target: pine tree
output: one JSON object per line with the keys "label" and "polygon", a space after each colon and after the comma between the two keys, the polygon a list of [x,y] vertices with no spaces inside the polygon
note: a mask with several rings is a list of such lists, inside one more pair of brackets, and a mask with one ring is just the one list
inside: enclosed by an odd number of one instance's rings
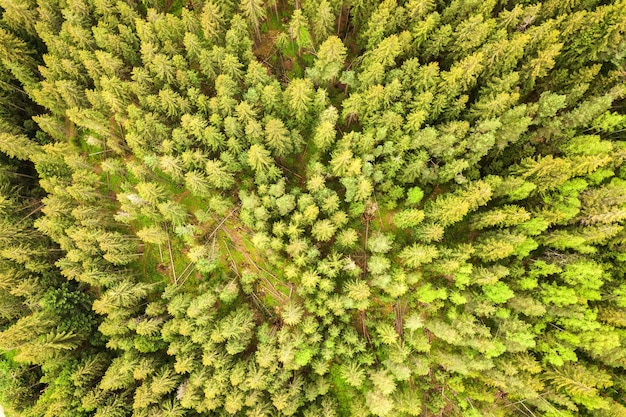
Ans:
{"label": "pine tree", "polygon": [[311,232],[314,238],[319,241],[324,242],[330,240],[335,233],[336,227],[330,220],[327,219],[316,222],[313,226]]}
{"label": "pine tree", "polygon": [[251,26],[254,28],[257,39],[259,40],[261,39],[260,26],[260,22],[266,18],[266,14],[264,2],[261,0],[242,0],[240,4],[240,10],[248,20]]}
{"label": "pine tree", "polygon": [[303,14],[301,9],[296,8],[293,13],[290,20],[289,25],[289,34],[293,42],[294,39],[298,47],[298,56],[302,56],[303,38],[303,31],[305,31],[308,24],[306,17]]}
{"label": "pine tree", "polygon": [[330,3],[326,0],[322,0],[317,6],[317,10],[313,14],[311,18],[312,20],[312,25],[316,40],[319,43],[328,37],[332,33],[336,17]]}
{"label": "pine tree", "polygon": [[284,124],[281,120],[272,118],[273,119],[268,120],[265,127],[265,139],[267,144],[277,156],[284,156],[291,150],[290,141],[291,141],[289,133]]}
{"label": "pine tree", "polygon": [[270,152],[261,145],[257,144],[253,144],[249,149],[247,159],[250,166],[256,171],[264,171],[270,168],[273,163],[270,154]]}
{"label": "pine tree", "polygon": [[324,151],[330,147],[334,141],[336,136],[335,126],[338,119],[338,113],[335,107],[330,107],[321,113],[319,123],[316,127],[314,132],[313,141],[320,151]]}
{"label": "pine tree", "polygon": [[329,37],[321,44],[317,53],[317,58],[311,72],[314,76],[314,78],[323,81],[333,81],[339,76],[344,64],[346,58],[347,50],[339,38],[335,36]]}
{"label": "pine tree", "polygon": [[24,160],[28,160],[34,157],[41,152],[40,147],[35,143],[23,135],[14,135],[7,133],[0,133],[0,151],[13,158]]}
{"label": "pine tree", "polygon": [[311,105],[313,97],[313,87],[311,81],[307,79],[293,79],[285,91],[286,104],[299,122],[304,122]]}
{"label": "pine tree", "polygon": [[205,175],[198,171],[190,171],[185,174],[185,183],[190,190],[193,194],[201,197],[205,197],[209,195],[209,182]]}

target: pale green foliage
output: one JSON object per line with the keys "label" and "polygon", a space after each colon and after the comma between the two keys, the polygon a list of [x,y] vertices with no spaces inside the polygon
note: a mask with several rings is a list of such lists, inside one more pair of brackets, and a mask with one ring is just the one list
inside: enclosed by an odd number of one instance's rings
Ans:
{"label": "pale green foliage", "polygon": [[22,160],[27,160],[40,152],[38,145],[23,135],[13,135],[6,133],[0,133],[0,151],[13,158],[16,158]]}
{"label": "pale green foliage", "polygon": [[265,129],[265,137],[267,145],[279,156],[284,155],[291,149],[290,142],[289,133],[281,120],[271,118],[266,124]]}
{"label": "pale green foliage", "polygon": [[370,304],[369,300],[371,293],[369,285],[364,281],[359,280],[355,280],[347,283],[345,289],[347,292],[347,296],[354,301],[355,308],[359,310],[365,310]]}
{"label": "pale green foliage", "polygon": [[315,132],[313,137],[313,141],[320,151],[323,151],[327,149],[331,146],[335,139],[336,134],[335,127],[338,117],[337,109],[333,107],[330,107],[321,113],[319,123],[315,128]]}
{"label": "pale green foliage", "polygon": [[406,209],[395,214],[393,221],[396,226],[403,229],[417,226],[419,224],[423,221],[424,217],[424,212],[420,210],[414,209]]}
{"label": "pale green foliage", "polygon": [[311,233],[316,240],[324,242],[330,240],[333,236],[336,230],[336,226],[328,219],[324,219],[315,223],[311,229]]}
{"label": "pale green foliage", "polygon": [[240,9],[244,15],[248,20],[252,27],[254,27],[258,34],[260,22],[262,20],[266,17],[266,12],[263,0],[241,0],[240,5]]}
{"label": "pale green foliage", "polygon": [[268,169],[272,164],[272,160],[269,151],[262,146],[263,145],[253,144],[248,151],[248,162],[252,168],[256,171],[264,171]]}
{"label": "pale green foliage", "polygon": [[313,86],[310,80],[306,79],[293,79],[285,91],[286,103],[290,109],[294,113],[297,120],[304,121],[308,110],[309,109],[313,99]]}
{"label": "pale green foliage", "polygon": [[159,227],[155,226],[150,226],[142,229],[137,232],[137,236],[143,241],[147,243],[158,244],[163,244],[167,242],[168,238],[168,234],[163,230]]}
{"label": "pale green foliage", "polygon": [[302,316],[303,312],[301,307],[294,303],[287,303],[283,308],[281,314],[283,320],[285,324],[292,326],[300,323]]}
{"label": "pale green foliage", "polygon": [[342,246],[347,248],[352,247],[357,244],[358,238],[358,234],[356,230],[352,229],[343,229],[338,235],[336,239],[337,243]]}
{"label": "pale green foliage", "polygon": [[330,81],[336,79],[339,75],[343,67],[347,52],[346,48],[337,36],[331,36],[324,41],[319,47],[316,60],[312,70],[313,77],[322,81]]}
{"label": "pale green foliage", "polygon": [[368,248],[371,252],[376,253],[386,253],[390,251],[392,247],[393,239],[388,235],[380,233],[373,235],[369,237],[367,244],[368,244]]}
{"label": "pale green foliage", "polygon": [[392,345],[398,342],[398,335],[395,329],[392,325],[385,323],[380,323],[377,327],[377,331],[379,335],[381,342],[388,345]]}
{"label": "pale green foliage", "polygon": [[438,251],[435,247],[426,245],[415,244],[402,250],[400,256],[403,261],[407,266],[411,267],[416,268],[422,265],[431,261],[439,255]]}
{"label": "pale green foliage", "polygon": [[362,385],[365,378],[365,373],[357,363],[353,362],[350,362],[342,366],[341,373],[342,377],[346,380],[347,383],[355,387],[359,387]]}
{"label": "pale green foliage", "polygon": [[625,1],[407,1],[261,0],[182,2],[75,0],[0,0],[0,307],[0,400],[10,415],[58,417],[260,416],[597,416],[624,416],[624,364],[626,211],[624,47],[626,40]]}

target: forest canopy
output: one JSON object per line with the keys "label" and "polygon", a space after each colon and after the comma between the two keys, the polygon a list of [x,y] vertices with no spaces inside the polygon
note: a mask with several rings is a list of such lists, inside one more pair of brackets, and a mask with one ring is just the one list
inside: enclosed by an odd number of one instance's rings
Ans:
{"label": "forest canopy", "polygon": [[626,0],[207,0],[0,0],[0,401],[8,417],[101,417],[300,416],[304,417],[431,416],[624,417],[626,407]]}

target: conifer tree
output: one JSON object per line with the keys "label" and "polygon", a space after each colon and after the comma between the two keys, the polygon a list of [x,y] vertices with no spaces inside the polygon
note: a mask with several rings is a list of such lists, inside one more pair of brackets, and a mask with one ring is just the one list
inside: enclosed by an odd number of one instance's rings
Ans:
{"label": "conifer tree", "polygon": [[109,2],[100,0],[0,0],[0,347],[0,401],[13,416],[350,415],[495,415],[598,416],[623,414],[626,385],[623,378],[626,295],[624,280],[626,202],[623,133],[626,123],[623,82],[626,11],[624,1],[536,2],[334,1]]}
{"label": "conifer tree", "polygon": [[261,39],[260,28],[260,23],[266,16],[266,11],[264,6],[264,2],[259,0],[242,0],[240,4],[240,10],[248,20],[251,26],[254,28],[257,39]]}

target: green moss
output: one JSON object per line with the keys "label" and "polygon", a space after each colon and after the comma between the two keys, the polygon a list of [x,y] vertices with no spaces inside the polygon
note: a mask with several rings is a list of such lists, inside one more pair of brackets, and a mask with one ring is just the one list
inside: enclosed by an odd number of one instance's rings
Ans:
{"label": "green moss", "polygon": [[330,367],[329,379],[331,384],[331,388],[330,392],[337,398],[339,405],[338,414],[342,417],[347,417],[351,416],[351,410],[350,405],[353,401],[354,393],[354,389],[347,385],[341,375],[341,370],[340,365],[335,364]]}

